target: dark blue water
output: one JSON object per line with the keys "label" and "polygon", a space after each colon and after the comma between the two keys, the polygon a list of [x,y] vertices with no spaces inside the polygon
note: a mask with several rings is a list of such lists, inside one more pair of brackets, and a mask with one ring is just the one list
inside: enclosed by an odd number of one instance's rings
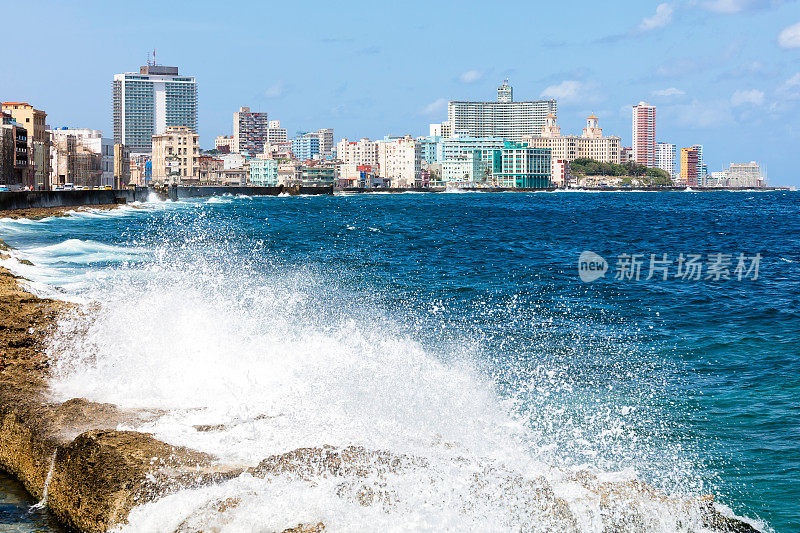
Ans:
{"label": "dark blue water", "polygon": [[[424,346],[446,358],[445,345],[470,344],[475,365],[496,384],[498,394],[515,404],[533,434],[542,436],[532,447],[552,448],[548,459],[565,467],[588,464],[611,471],[633,466],[642,478],[665,490],[696,495],[710,493],[738,514],[763,520],[777,531],[800,531],[800,250],[800,194],[793,192],[741,193],[679,193],[423,194],[234,199],[226,203],[187,203],[120,216],[42,221],[33,230],[5,222],[0,237],[23,250],[69,239],[155,248],[169,242],[178,258],[182,246],[207,246],[214,254],[241,258],[238,264],[247,269],[310,269],[348,295],[348,301],[381,308]],[[672,265],[669,279],[646,279],[651,253],[677,260],[680,254],[700,254],[707,270],[710,254],[729,254],[728,279],[675,279],[676,265]],[[578,256],[589,250],[608,260],[610,270],[605,277],[587,284],[578,277]],[[618,259],[621,254],[643,254],[641,279],[614,279]],[[735,269],[740,252],[749,262],[760,253],[758,278],[751,272],[740,280]],[[94,271],[115,262],[92,262]]]}

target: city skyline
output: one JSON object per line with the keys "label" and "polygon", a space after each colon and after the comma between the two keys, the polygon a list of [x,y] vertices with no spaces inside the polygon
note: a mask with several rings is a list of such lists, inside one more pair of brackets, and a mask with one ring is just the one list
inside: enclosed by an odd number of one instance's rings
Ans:
{"label": "city skyline", "polygon": [[[625,147],[632,144],[630,127],[631,107],[642,100],[658,107],[657,141],[686,147],[701,143],[710,172],[734,162],[761,161],[774,184],[799,185],[800,177],[791,175],[791,157],[800,139],[796,123],[800,115],[800,40],[795,2],[724,1],[688,2],[586,6],[584,15],[575,20],[555,7],[512,4],[497,12],[467,5],[459,12],[447,8],[448,4],[429,6],[423,19],[411,10],[392,15],[384,6],[369,12],[314,3],[297,21],[294,39],[276,23],[270,32],[249,32],[261,15],[278,20],[294,16],[289,6],[240,3],[221,12],[214,4],[199,2],[191,13],[156,12],[154,3],[144,2],[113,18],[100,12],[90,13],[92,5],[50,5],[43,13],[38,2],[5,8],[8,17],[23,17],[36,10],[45,27],[58,27],[69,44],[62,48],[32,49],[30,55],[10,57],[7,68],[16,75],[0,79],[2,100],[24,100],[48,112],[48,125],[100,129],[109,137],[112,132],[109,81],[115,73],[137,71],[155,47],[159,64],[174,65],[197,80],[200,146],[211,149],[216,135],[231,135],[231,114],[243,105],[281,120],[290,133],[333,127],[337,139],[427,134],[429,124],[446,120],[449,100],[493,100],[500,80],[509,77],[517,100],[557,99],[559,124],[566,135],[579,133],[589,113],[599,116],[607,135],[620,136]],[[479,10],[491,28],[505,24],[505,42],[500,46],[477,33],[469,42],[444,41],[431,33],[439,19],[464,24]],[[523,31],[524,20],[509,20],[501,13],[516,10],[552,21],[529,43],[531,31]],[[92,62],[75,61],[75,48],[91,49]],[[383,16],[393,16],[393,24],[378,31]],[[215,41],[233,46],[212,46]]]}

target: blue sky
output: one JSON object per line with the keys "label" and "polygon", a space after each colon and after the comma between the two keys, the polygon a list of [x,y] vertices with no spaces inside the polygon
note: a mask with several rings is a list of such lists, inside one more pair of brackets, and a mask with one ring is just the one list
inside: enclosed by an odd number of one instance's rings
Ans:
{"label": "blue sky", "polygon": [[796,161],[800,148],[800,5],[797,1],[729,0],[578,2],[414,2],[306,2],[183,2],[1,1],[2,19],[41,22],[41,39],[32,42],[23,22],[13,25],[25,45],[5,53],[0,78],[0,99],[28,101],[47,112],[49,125],[97,128],[111,136],[111,80],[114,73],[138,70],[154,47],[160,64],[175,65],[198,79],[200,143],[208,148],[217,134],[231,134],[232,114],[240,105],[267,112],[293,133],[333,126],[336,138],[427,133],[429,123],[446,120],[446,101],[452,99],[493,99],[500,80],[509,77],[517,99],[558,98],[560,124],[564,133],[579,133],[589,112],[597,114],[606,133],[621,136],[625,145],[631,145],[631,105],[644,100],[657,106],[657,139],[682,145],[703,144],[711,171],[735,161],[759,160],[767,169],[771,183],[800,185]]}

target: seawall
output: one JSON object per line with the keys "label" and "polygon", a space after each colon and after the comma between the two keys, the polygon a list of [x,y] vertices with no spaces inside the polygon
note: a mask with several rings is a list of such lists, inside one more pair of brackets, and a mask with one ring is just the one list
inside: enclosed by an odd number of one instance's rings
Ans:
{"label": "seawall", "polygon": [[328,195],[333,194],[333,186],[284,186],[282,185],[273,187],[245,186],[177,186],[177,199],[188,198],[219,196],[226,194],[233,195],[262,196],[277,196],[282,194],[295,195]]}
{"label": "seawall", "polygon": [[129,203],[136,201],[147,201],[149,192],[147,188],[142,187],[117,190],[86,190],[64,191],[26,191],[0,192],[0,210],[26,209],[54,207],[84,206]]}

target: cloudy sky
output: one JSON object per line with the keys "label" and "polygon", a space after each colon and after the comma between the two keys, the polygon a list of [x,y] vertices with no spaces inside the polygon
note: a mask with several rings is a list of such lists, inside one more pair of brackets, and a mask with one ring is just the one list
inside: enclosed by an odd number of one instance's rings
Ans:
{"label": "cloudy sky", "polygon": [[428,123],[446,120],[446,101],[453,99],[494,99],[499,81],[508,76],[518,99],[557,98],[562,132],[579,133],[589,113],[598,114],[605,131],[631,143],[631,105],[644,100],[657,106],[657,139],[682,145],[703,144],[710,170],[717,170],[731,162],[757,160],[766,166],[771,183],[800,185],[796,159],[800,151],[800,2],[785,0],[694,0],[659,3],[638,1],[596,2],[446,2],[406,0],[402,2],[255,2],[183,2],[139,0],[125,3],[28,0],[24,2],[1,1],[0,10],[5,20],[36,20],[41,26],[40,38],[31,40],[22,23],[15,25],[26,45],[4,55],[0,87],[0,100],[25,100],[46,111],[50,125],[96,128],[111,134],[111,80],[114,73],[138,70],[154,47],[160,64],[178,65],[183,73],[197,76],[199,87],[199,127],[202,145],[211,146],[215,135],[232,133],[232,114],[240,105],[267,112],[294,132],[333,126],[337,137],[381,137],[387,134],[427,135]]}

